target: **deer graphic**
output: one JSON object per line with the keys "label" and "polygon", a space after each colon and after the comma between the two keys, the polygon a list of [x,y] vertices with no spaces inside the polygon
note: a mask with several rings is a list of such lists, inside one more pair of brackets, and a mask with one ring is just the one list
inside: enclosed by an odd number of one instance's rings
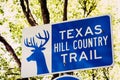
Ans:
{"label": "deer graphic", "polygon": [[27,58],[28,63],[30,61],[36,61],[37,69],[37,74],[49,73],[46,63],[45,57],[42,51],[45,50],[45,47],[44,47],[46,43],[47,43],[49,39],[49,35],[48,31],[45,31],[44,29],[44,33],[45,37],[42,37],[39,32],[38,35],[34,35],[40,40],[40,44],[39,46],[37,42],[36,44],[34,37],[30,38],[29,42],[27,37],[24,41],[25,46],[27,47],[34,48],[31,50],[32,54]]}

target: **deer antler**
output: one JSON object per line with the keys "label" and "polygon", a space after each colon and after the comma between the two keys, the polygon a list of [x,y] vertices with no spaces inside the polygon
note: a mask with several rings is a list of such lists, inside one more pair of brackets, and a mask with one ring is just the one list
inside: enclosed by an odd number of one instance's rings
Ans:
{"label": "deer antler", "polygon": [[44,30],[45,37],[42,37],[39,32],[38,35],[35,36],[39,39],[42,39],[46,41],[42,44],[42,40],[40,46],[41,47],[42,47],[47,43],[49,39],[49,35],[48,31],[46,31]]}
{"label": "deer antler", "polygon": [[26,40],[24,40],[24,44],[28,47],[34,47],[32,48],[38,47],[37,43],[35,43],[34,37],[32,38],[30,38],[30,42],[29,42],[27,37]]}

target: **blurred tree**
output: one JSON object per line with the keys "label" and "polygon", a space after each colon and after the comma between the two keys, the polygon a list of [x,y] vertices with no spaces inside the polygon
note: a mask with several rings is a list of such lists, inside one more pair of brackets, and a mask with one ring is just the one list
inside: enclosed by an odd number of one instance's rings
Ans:
{"label": "blurred tree", "polygon": [[97,7],[97,3],[96,0],[79,0],[79,2],[84,13],[84,15],[83,13],[84,17],[86,17]]}
{"label": "blurred tree", "polygon": [[[38,24],[34,18],[32,13],[30,9],[30,5],[29,0],[20,0],[20,4],[22,8],[24,14],[28,22],[31,26],[35,26],[38,25]],[[0,43],[1,41],[4,45],[7,51],[11,54],[13,58],[16,62],[18,64],[19,68],[21,68],[21,64],[20,59],[19,59],[11,45],[8,43],[2,35],[0,35]],[[43,20],[44,25],[45,24],[50,23],[49,12],[47,6],[47,1],[45,0],[38,0],[39,3],[41,7],[41,12]],[[68,0],[64,0],[63,15],[63,21],[66,20],[67,20],[67,12]],[[10,31],[12,34],[13,36],[14,34],[13,38],[14,40],[16,35],[14,35],[16,27],[17,26],[13,27],[14,25],[14,23],[10,22],[9,23]],[[3,10],[1,8],[0,11],[3,15],[5,14]],[[18,2],[18,0],[14,0],[13,2],[14,4]],[[6,3],[9,1],[2,1],[0,2]],[[9,7],[13,8],[15,7],[11,6]],[[15,16],[19,18],[19,14],[18,16]],[[1,26],[3,24],[1,21]],[[59,74],[55,74],[54,76],[55,76]],[[82,6],[86,6],[88,5],[84,5]],[[90,13],[92,10],[89,11],[89,12]],[[67,73],[69,74],[73,73],[71,72],[72,73]],[[10,3],[12,2],[11,0]],[[88,13],[87,15],[89,15]],[[17,32],[16,34],[18,34]],[[52,77],[54,78],[56,77]]]}

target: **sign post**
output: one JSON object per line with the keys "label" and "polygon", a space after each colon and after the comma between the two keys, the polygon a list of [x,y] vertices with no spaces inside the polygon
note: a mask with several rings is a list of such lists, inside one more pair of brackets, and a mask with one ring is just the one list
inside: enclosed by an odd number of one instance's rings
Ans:
{"label": "sign post", "polygon": [[[83,69],[92,69],[100,67],[107,67],[113,65],[112,42],[111,26],[110,23],[111,23],[110,18],[108,15],[104,15],[106,16],[102,16],[84,19],[78,20],[68,21],[60,23],[58,23],[50,25],[50,24],[35,28],[28,28],[23,30],[23,47],[22,72],[22,76],[25,77],[38,75],[45,74],[57,73]],[[28,64],[31,71],[26,69],[28,69]],[[32,73],[30,73],[33,72],[34,70],[34,74]]]}

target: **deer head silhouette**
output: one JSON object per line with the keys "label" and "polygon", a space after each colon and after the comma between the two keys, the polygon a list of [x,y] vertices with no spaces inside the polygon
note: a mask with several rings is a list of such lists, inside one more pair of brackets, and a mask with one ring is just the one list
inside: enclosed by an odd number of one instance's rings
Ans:
{"label": "deer head silhouette", "polygon": [[32,54],[27,58],[28,63],[30,61],[36,61],[37,69],[37,74],[49,73],[46,63],[46,61],[44,55],[42,51],[45,50],[45,47],[44,47],[46,43],[47,43],[49,39],[49,35],[48,31],[46,31],[44,30],[45,37],[42,37],[39,32],[38,35],[36,35],[35,34],[36,38],[40,39],[40,44],[39,46],[37,42],[36,44],[34,37],[30,38],[30,40],[29,42],[27,37],[24,41],[25,46],[27,47],[34,48],[31,50]]}

